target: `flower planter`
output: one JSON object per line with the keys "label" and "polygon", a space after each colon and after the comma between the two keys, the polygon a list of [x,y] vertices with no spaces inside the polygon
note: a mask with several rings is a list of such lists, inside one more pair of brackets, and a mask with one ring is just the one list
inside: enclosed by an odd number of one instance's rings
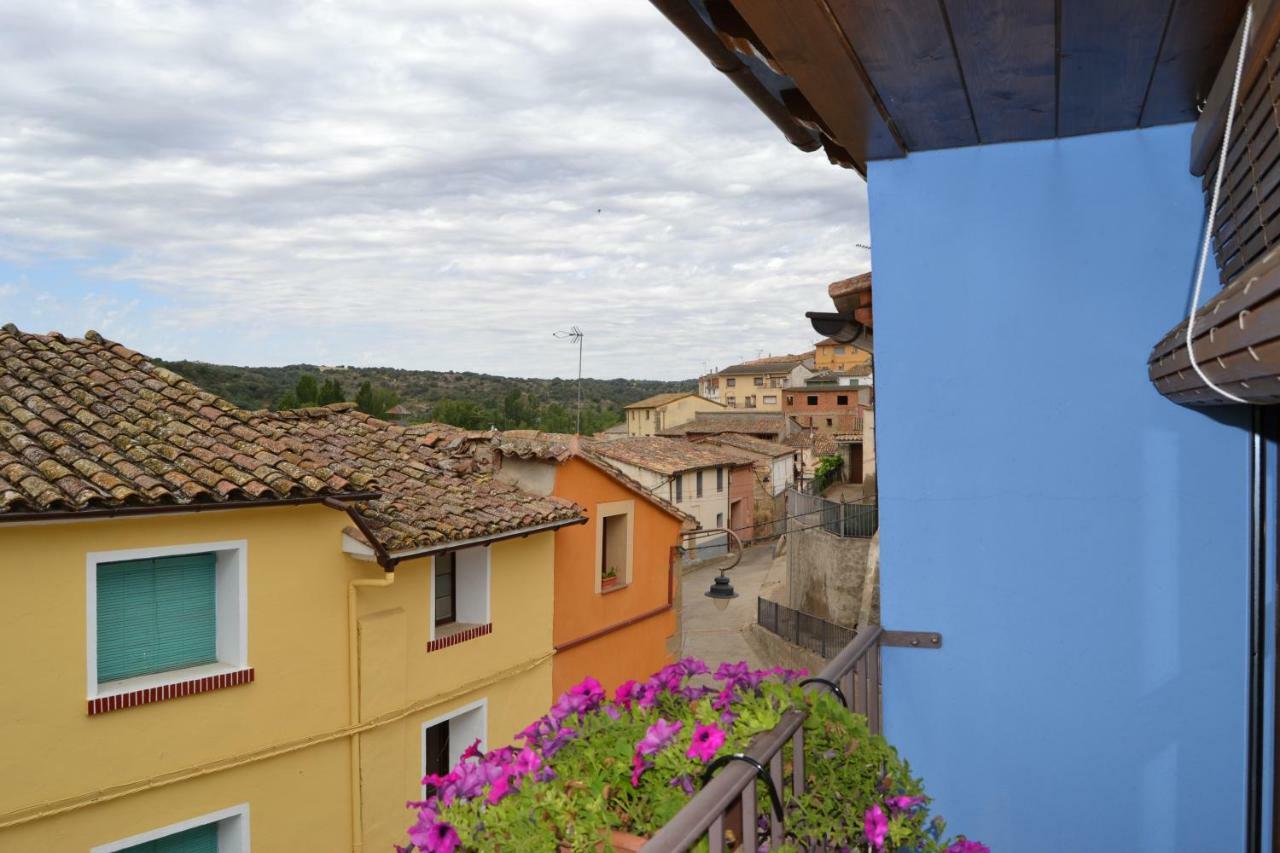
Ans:
{"label": "flower planter", "polygon": [[601,581],[601,588],[603,592],[617,587],[619,583],[619,579],[616,575],[612,577],[603,577]]}

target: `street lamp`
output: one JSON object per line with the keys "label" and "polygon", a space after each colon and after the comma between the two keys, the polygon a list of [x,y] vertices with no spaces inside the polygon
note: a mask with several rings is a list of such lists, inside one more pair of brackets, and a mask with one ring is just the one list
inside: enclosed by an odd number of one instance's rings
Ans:
{"label": "street lamp", "polygon": [[582,379],[582,353],[584,333],[575,325],[569,329],[555,332],[554,337],[578,343],[579,353],[577,387],[577,402],[575,434],[581,435]]}
{"label": "street lamp", "polygon": [[722,611],[727,608],[730,600],[738,596],[731,583],[722,570],[720,575],[714,579],[712,585],[704,595],[711,599],[716,609]]}

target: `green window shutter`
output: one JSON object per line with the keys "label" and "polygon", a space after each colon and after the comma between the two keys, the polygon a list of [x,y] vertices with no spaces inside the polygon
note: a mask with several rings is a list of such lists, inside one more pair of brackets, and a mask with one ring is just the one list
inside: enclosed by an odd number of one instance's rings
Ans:
{"label": "green window shutter", "polygon": [[218,853],[218,823],[209,823],[152,841],[127,848],[123,853]]}
{"label": "green window shutter", "polygon": [[216,555],[212,553],[196,554],[98,564],[97,571],[97,625],[98,681],[103,682],[216,662]]}

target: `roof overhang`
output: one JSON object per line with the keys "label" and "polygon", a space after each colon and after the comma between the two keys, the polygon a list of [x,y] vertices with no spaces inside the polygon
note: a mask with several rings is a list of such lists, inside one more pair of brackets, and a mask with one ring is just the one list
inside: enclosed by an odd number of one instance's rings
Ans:
{"label": "roof overhang", "polygon": [[[486,546],[499,542],[554,530],[568,526],[587,523],[588,518],[584,515],[569,519],[564,519],[483,536],[435,544],[423,547],[390,552],[386,555],[393,566],[405,560],[432,556],[451,552],[470,547]],[[347,533],[343,533],[343,551],[356,559],[372,561],[377,561],[378,555],[372,547]]]}
{"label": "roof overhang", "polygon": [[864,172],[869,161],[901,157],[917,151],[1115,131],[1195,120],[1210,91],[1243,13],[1247,0],[1121,2],[1093,4],[1047,0],[853,2],[848,0],[650,0],[795,143],[806,151],[822,147],[833,162]]}

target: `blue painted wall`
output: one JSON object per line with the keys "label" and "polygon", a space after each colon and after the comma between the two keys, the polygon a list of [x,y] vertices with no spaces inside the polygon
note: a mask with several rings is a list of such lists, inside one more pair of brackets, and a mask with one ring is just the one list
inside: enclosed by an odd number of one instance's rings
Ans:
{"label": "blue painted wall", "polygon": [[882,529],[882,618],[887,628],[944,632],[942,651],[885,651],[886,731],[921,775],[953,829],[984,840],[996,851],[1230,851],[1242,845],[1247,531],[1245,419],[1228,416],[1225,423],[1166,402],[1153,391],[1144,372],[1149,348],[1185,311],[1203,212],[1198,182],[1188,174],[1190,125],[1151,130],[925,153],[872,165],[869,177],[877,328],[877,435]]}

